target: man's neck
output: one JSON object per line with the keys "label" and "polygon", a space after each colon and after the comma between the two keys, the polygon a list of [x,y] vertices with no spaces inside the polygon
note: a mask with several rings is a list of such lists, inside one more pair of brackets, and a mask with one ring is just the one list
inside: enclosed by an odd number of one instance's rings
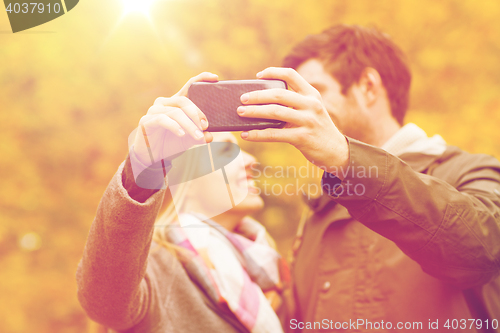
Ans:
{"label": "man's neck", "polygon": [[368,140],[371,142],[365,142],[371,145],[378,147],[382,147],[401,127],[395,120],[391,119],[391,120],[381,122],[375,126],[374,126],[371,138]]}

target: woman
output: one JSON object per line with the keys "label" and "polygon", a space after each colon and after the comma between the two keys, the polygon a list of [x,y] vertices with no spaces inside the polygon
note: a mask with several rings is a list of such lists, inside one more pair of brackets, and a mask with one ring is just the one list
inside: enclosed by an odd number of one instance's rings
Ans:
{"label": "woman", "polygon": [[[251,167],[255,160],[251,155],[239,151],[234,137],[228,133],[217,133],[214,143],[181,153],[195,144],[213,141],[213,134],[199,130],[209,127],[205,115],[185,97],[189,85],[196,81],[217,81],[217,75],[203,73],[190,80],[173,98],[159,98],[140,122],[139,130],[132,138],[132,145],[129,156],[112,179],[102,198],[77,272],[79,302],[93,320],[116,331],[141,332],[283,332],[273,308],[277,306],[276,291],[280,291],[279,257],[262,226],[246,215],[262,208],[263,202],[252,180]],[[161,172],[168,175],[168,185],[173,193],[172,197],[159,184],[154,172],[155,161],[161,161]],[[211,172],[206,172],[207,163],[203,159],[203,147],[209,148]],[[167,206],[163,213],[157,218],[163,204]],[[216,177],[220,168],[224,178]]]}

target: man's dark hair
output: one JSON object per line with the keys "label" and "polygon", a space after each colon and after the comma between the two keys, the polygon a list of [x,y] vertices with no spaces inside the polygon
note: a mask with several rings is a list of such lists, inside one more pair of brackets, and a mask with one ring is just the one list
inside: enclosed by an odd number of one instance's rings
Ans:
{"label": "man's dark hair", "polygon": [[387,35],[374,28],[370,28],[353,25],[336,25],[318,34],[310,35],[293,48],[289,55],[285,57],[283,66],[296,69],[305,61],[315,58],[322,62],[325,68],[341,85],[344,96],[350,87],[359,80],[363,70],[367,67],[374,68],[379,73],[388,96],[393,117],[402,125],[409,101],[409,91],[411,80],[411,75],[405,54]]}

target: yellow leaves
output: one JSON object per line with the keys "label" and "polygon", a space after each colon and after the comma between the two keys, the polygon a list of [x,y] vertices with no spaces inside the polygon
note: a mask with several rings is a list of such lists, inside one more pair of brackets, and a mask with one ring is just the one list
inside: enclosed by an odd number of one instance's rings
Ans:
{"label": "yellow leaves", "polygon": [[426,64],[427,68],[431,70],[441,69],[449,64],[448,58],[450,55],[442,49],[433,49],[427,48],[418,53],[418,61],[421,63]]}
{"label": "yellow leaves", "polygon": [[483,153],[498,156],[500,155],[500,146],[498,136],[498,125],[500,122],[500,116],[498,112],[494,115],[490,116],[486,116],[484,111],[479,106],[469,105],[457,110],[454,115],[435,112],[431,113],[424,111],[415,110],[410,113],[407,118],[407,122],[414,122],[424,129],[430,135],[439,134],[446,140],[448,144],[455,145],[463,149],[472,153]]}

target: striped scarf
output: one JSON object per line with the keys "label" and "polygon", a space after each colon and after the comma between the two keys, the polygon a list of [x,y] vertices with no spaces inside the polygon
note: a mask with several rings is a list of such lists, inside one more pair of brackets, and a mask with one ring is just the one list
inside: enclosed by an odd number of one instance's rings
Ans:
{"label": "striped scarf", "polygon": [[283,332],[279,319],[263,292],[281,289],[279,267],[280,255],[271,247],[266,238],[266,232],[264,227],[252,219],[247,217],[243,219],[232,233],[213,221],[198,214],[180,214],[178,222],[173,223],[167,230],[167,239],[184,250],[178,252],[178,258],[191,279],[198,283],[213,302],[220,306],[227,305],[241,323],[252,333],[276,333]]}

